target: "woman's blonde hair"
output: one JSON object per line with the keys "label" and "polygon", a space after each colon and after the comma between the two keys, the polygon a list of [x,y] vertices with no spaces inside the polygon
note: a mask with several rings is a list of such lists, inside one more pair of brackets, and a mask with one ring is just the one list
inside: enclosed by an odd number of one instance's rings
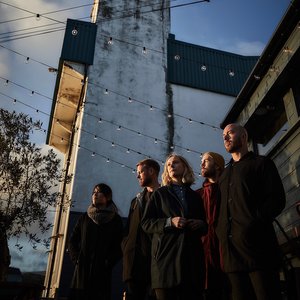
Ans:
{"label": "woman's blonde hair", "polygon": [[164,169],[162,175],[162,185],[170,185],[172,182],[172,180],[168,172],[168,165],[167,163],[170,158],[175,157],[179,158],[184,165],[185,165],[185,170],[182,179],[182,183],[186,184],[190,186],[191,185],[195,182],[195,176],[193,170],[187,160],[182,156],[175,153],[171,153],[167,158],[164,165]]}

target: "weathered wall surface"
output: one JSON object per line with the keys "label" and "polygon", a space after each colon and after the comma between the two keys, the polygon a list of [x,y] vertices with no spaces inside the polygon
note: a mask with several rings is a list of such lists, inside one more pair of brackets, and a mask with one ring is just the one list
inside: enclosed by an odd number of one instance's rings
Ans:
{"label": "weathered wall surface", "polygon": [[[169,6],[168,1],[161,1],[160,6],[152,4],[158,1],[149,1],[145,2],[128,0],[126,1],[103,1],[100,10],[97,23],[98,27],[94,63],[89,72],[89,83],[84,111],[80,144],[80,149],[78,153],[73,192],[74,210],[85,211],[91,197],[91,191],[94,185],[100,182],[105,182],[112,187],[115,200],[123,215],[127,215],[129,202],[140,189],[138,185],[133,171],[138,161],[149,156],[160,161],[164,160],[167,152],[168,122],[165,110],[168,106],[166,91],[165,75],[166,63],[166,43],[169,32],[170,20],[168,10],[155,10],[161,6]],[[167,142],[165,143],[155,143],[155,138]],[[143,47],[146,47],[146,54],[142,53]],[[107,43],[112,36],[112,44]],[[132,12],[141,11],[134,16]],[[94,151],[96,156],[91,156]],[[130,96],[132,102],[128,101]]]}

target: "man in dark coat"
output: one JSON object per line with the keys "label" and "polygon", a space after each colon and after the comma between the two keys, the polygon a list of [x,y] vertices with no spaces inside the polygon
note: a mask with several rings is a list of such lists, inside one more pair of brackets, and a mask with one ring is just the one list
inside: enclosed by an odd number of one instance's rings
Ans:
{"label": "man in dark coat", "polygon": [[257,155],[248,151],[247,142],[248,138],[247,131],[241,126],[237,124],[229,124],[224,128],[223,135],[225,149],[232,155],[232,159],[222,174],[219,181],[221,193],[221,204],[217,227],[217,233],[222,249],[224,268],[230,280],[233,300],[277,300],[281,299],[279,278],[280,254],[278,244],[272,222],[281,212],[285,206],[285,192],[279,174],[273,161],[266,157]]}
{"label": "man in dark coat", "polygon": [[142,229],[140,223],[145,207],[149,200],[151,195],[160,185],[158,181],[158,177],[160,170],[160,166],[155,160],[149,159],[141,160],[137,165],[137,176],[140,186],[144,188],[131,202],[127,223],[125,229],[125,235],[122,243],[123,257],[123,279],[127,286],[127,299],[136,300],[150,299],[151,274],[150,273],[151,251],[151,238]]}

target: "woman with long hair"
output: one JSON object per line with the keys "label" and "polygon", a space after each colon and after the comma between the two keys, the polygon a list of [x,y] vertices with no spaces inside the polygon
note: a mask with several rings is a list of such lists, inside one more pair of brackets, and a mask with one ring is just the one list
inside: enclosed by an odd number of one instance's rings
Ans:
{"label": "woman with long hair", "polygon": [[184,157],[173,153],[167,157],[162,176],[162,182],[163,186],[154,192],[144,214],[142,221],[142,226],[145,232],[152,235],[152,254],[151,273],[152,287],[155,291],[157,300],[197,300],[202,299],[204,280],[204,273],[205,269],[202,243],[200,237],[207,233],[207,225],[205,221],[204,211],[200,197],[190,186],[194,183],[195,179],[192,168]]}
{"label": "woman with long hair", "polygon": [[104,183],[100,183],[95,186],[92,193],[92,202],[85,213],[80,217],[72,233],[69,243],[69,250],[71,258],[75,265],[75,269],[71,287],[71,291],[69,299],[100,300],[111,300],[111,272],[113,267],[122,256],[121,247],[122,233],[123,229],[121,217],[118,215],[117,208],[112,199],[112,191],[110,187]]}

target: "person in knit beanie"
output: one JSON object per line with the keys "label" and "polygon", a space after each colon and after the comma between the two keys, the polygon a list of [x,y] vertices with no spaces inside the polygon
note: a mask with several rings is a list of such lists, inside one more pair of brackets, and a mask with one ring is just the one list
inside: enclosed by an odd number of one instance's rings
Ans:
{"label": "person in knit beanie", "polygon": [[218,180],[224,169],[225,163],[223,156],[215,152],[207,152],[202,155],[201,168],[201,174],[205,179],[201,188],[197,191],[201,196],[205,212],[206,220],[208,227],[208,234],[202,237],[202,241],[204,250],[206,270],[204,300],[222,300],[229,299],[229,289],[225,273],[222,270],[222,263],[219,246],[219,242],[215,232],[215,228],[219,210],[220,202],[220,193],[218,184]]}

